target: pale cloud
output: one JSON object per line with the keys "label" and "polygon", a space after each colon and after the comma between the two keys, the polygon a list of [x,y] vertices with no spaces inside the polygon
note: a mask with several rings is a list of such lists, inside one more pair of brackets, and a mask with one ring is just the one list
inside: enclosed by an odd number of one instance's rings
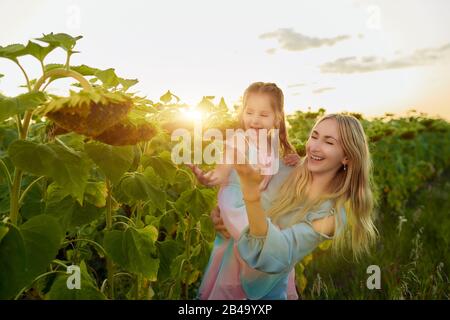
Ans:
{"label": "pale cloud", "polygon": [[319,88],[313,91],[314,94],[320,94],[325,92],[330,91],[335,89],[335,87],[321,87],[323,88]]}
{"label": "pale cloud", "polygon": [[288,88],[295,88],[302,87],[306,86],[306,83],[296,83],[298,84],[294,84],[288,85]]}
{"label": "pale cloud", "polygon": [[275,38],[278,42],[282,49],[290,51],[301,51],[306,50],[312,48],[316,48],[324,46],[332,46],[341,41],[347,40],[351,37],[347,35],[342,35],[331,38],[324,38],[310,37],[296,32],[290,28],[282,28],[275,31],[262,34],[258,37],[261,39],[271,39]]}
{"label": "pale cloud", "polygon": [[388,59],[374,56],[358,57],[348,57],[340,58],[334,61],[323,64],[320,67],[321,72],[326,73],[339,73],[343,74],[358,73],[363,73],[391,69],[405,68],[417,66],[429,65],[447,58],[450,57],[450,43],[436,48],[426,48],[417,50],[411,54],[396,58]]}

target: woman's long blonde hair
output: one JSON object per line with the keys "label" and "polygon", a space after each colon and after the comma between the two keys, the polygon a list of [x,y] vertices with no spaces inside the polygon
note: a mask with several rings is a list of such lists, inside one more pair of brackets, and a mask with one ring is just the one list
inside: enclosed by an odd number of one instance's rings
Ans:
{"label": "woman's long blonde hair", "polygon": [[297,209],[290,222],[294,224],[304,219],[307,212],[318,208],[325,200],[331,200],[336,213],[340,213],[342,208],[345,208],[348,223],[347,228],[342,229],[341,215],[337,214],[337,224],[334,230],[342,230],[333,239],[333,249],[342,249],[349,244],[356,259],[363,253],[367,253],[371,245],[375,242],[377,231],[373,223],[374,207],[374,199],[372,191],[372,164],[366,136],[360,122],[353,116],[342,114],[330,114],[324,116],[316,122],[315,126],[327,119],[336,119],[343,150],[349,161],[346,170],[342,167],[338,170],[327,191],[316,199],[311,201],[307,199],[306,191],[312,180],[312,173],[307,169],[308,157],[303,157],[291,176],[287,180],[280,189],[279,196],[274,202],[268,215],[276,224],[284,216]]}

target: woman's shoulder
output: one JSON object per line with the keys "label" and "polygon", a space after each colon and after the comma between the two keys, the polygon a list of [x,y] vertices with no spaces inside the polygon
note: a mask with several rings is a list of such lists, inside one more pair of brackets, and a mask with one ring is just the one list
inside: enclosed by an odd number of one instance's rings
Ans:
{"label": "woman's shoulder", "polygon": [[[335,230],[336,226],[338,234],[346,223],[347,223],[346,210],[344,205],[337,207],[333,200],[326,200],[320,205],[318,209],[314,210],[307,213],[304,220],[309,224],[321,235],[326,236],[324,237],[332,240],[333,236],[326,235],[327,232],[321,232],[316,229],[330,229]],[[331,232],[332,234],[337,232]],[[330,218],[333,217],[334,219]]]}
{"label": "woman's shoulder", "polygon": [[329,199],[324,201],[315,209],[314,209],[307,213],[305,219],[309,221],[311,221],[323,218],[329,216],[338,216],[338,212],[341,219],[342,218],[346,220],[347,213],[344,205],[336,205],[336,203],[332,200]]}

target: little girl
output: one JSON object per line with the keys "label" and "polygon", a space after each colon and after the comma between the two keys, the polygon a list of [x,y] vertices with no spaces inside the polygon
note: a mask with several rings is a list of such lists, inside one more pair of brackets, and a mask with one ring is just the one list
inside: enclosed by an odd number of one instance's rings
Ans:
{"label": "little girl", "polygon": [[[247,299],[247,296],[241,285],[240,274],[252,275],[253,271],[240,257],[237,249],[236,242],[242,231],[248,224],[247,216],[238,177],[232,164],[218,164],[214,170],[204,173],[197,166],[190,166],[200,182],[209,186],[221,185],[218,196],[218,205],[224,225],[231,236],[229,239],[220,235],[216,236],[211,256],[203,277],[198,296],[201,300],[208,299]],[[294,149],[288,141],[283,109],[284,99],[282,91],[273,83],[255,82],[244,91],[243,104],[239,118],[243,130],[253,129],[257,132],[262,129],[268,130],[279,129],[279,142],[281,154],[285,160],[279,162],[278,171],[272,175],[266,175],[260,184],[259,189],[262,195],[263,205],[268,208],[278,192],[279,187],[292,171],[292,167],[298,163],[299,158]],[[294,281],[295,274],[293,270],[289,278],[289,299],[298,299]],[[258,154],[262,141],[250,139],[248,147]],[[264,164],[268,166],[279,159],[278,155],[273,152],[265,158]]]}

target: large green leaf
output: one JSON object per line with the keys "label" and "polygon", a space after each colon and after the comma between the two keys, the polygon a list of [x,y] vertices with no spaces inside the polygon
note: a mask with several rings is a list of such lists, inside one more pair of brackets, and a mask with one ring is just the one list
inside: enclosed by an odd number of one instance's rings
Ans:
{"label": "large green leaf", "polygon": [[25,55],[24,51],[25,47],[21,44],[12,44],[5,47],[0,46],[0,58],[6,58],[15,61],[17,61],[17,57]]}
{"label": "large green leaf", "polygon": [[24,240],[25,246],[27,250],[27,265],[26,272],[33,275],[33,278],[41,273],[45,272],[48,265],[56,255],[63,237],[63,232],[56,220],[48,215],[40,215],[32,218],[19,227]]}
{"label": "large green leaf", "polygon": [[159,259],[156,258],[156,248],[154,244],[157,238],[158,232],[154,226],[147,226],[142,229],[138,229],[131,227],[124,231],[115,230],[106,232],[104,240],[104,246],[107,252],[113,260],[115,262],[130,272],[134,272],[142,274],[151,281],[156,281],[159,264]]}
{"label": "large green leaf", "polygon": [[9,227],[8,227],[5,225],[4,224],[0,224],[0,244],[1,242],[4,237],[9,231]]}
{"label": "large green leaf", "polygon": [[[70,69],[79,73],[84,76],[94,76],[96,72],[100,71],[100,69],[95,68],[82,64],[84,65],[74,66],[70,66]],[[50,64],[46,64],[44,68],[46,72],[56,69],[62,68],[66,67],[63,64],[51,63]]]}
{"label": "large green leaf", "polygon": [[14,141],[18,139],[18,135],[17,128],[15,128],[7,124],[2,124],[4,125],[0,125],[0,157],[3,157],[3,155],[7,149],[9,145],[10,144]]}
{"label": "large green leaf", "polygon": [[52,63],[48,64],[47,63],[44,67],[45,72],[46,72],[56,69],[62,68],[66,67],[62,64]]}
{"label": "large green leaf", "polygon": [[172,101],[173,97],[174,98],[177,100],[177,104],[180,100],[180,98],[172,93],[171,93],[169,89],[165,94],[160,97],[160,101],[161,101],[166,104],[167,104]]}
{"label": "large green leaf", "polygon": [[28,172],[38,176],[45,176],[53,178],[63,189],[70,193],[82,204],[84,191],[89,175],[89,162],[83,153],[69,149],[57,144],[41,144],[29,141],[19,140],[9,144],[8,152],[12,162],[18,167]]}
{"label": "large green leaf", "polygon": [[[64,231],[67,230],[84,225],[93,221],[101,216],[104,212],[106,208],[99,208],[88,199],[93,196],[91,195],[85,194],[85,200],[82,206],[72,197],[60,187],[53,182],[47,189],[47,199],[45,213],[57,219]],[[99,200],[94,198],[94,202]],[[89,187],[85,188],[89,190]]]}
{"label": "large green leaf", "polygon": [[46,101],[46,95],[41,92],[30,92],[32,93],[27,93],[14,97],[7,97],[0,95],[0,122],[10,117],[36,107],[40,105]]}
{"label": "large green leaf", "polygon": [[99,167],[102,171],[113,183],[117,183],[122,176],[132,165],[134,158],[133,146],[113,146],[96,142],[90,142],[85,145],[85,151],[89,156]]}
{"label": "large green leaf", "polygon": [[139,172],[127,173],[120,182],[119,187],[122,193],[132,200],[137,201],[151,201],[155,206],[161,210],[165,210],[166,199],[166,195],[162,189],[154,182],[157,182],[156,176],[151,167],[149,167],[144,174]]}
{"label": "large green leaf", "polygon": [[71,66],[70,68],[75,71],[83,75],[84,76],[91,76],[95,75],[96,72],[100,71],[99,69],[88,66],[83,64],[84,65],[76,66]]}
{"label": "large green leaf", "polygon": [[111,68],[104,70],[100,70],[95,73],[95,76],[101,81],[105,87],[115,87],[119,85],[120,84],[119,79],[115,72],[115,69]]}
{"label": "large green leaf", "polygon": [[159,251],[160,260],[160,264],[158,274],[158,281],[162,281],[171,277],[171,267],[172,263],[176,257],[182,253],[184,248],[181,242],[176,241],[172,240],[168,240],[163,242],[157,243]]}
{"label": "large green leaf", "polygon": [[103,247],[104,247],[108,254],[114,261],[114,262],[121,266],[126,268],[129,264],[128,258],[126,253],[123,248],[124,237],[125,231],[115,230],[105,232]]}
{"label": "large green leaf", "polygon": [[71,197],[69,196],[58,202],[48,202],[46,208],[45,213],[54,217],[58,220],[61,226],[65,230],[69,230],[75,227],[78,227],[89,223],[100,217],[104,213],[105,209],[98,208],[90,203],[86,202],[82,206]]}
{"label": "large green leaf", "polygon": [[151,166],[154,170],[162,179],[167,181],[171,184],[175,183],[175,179],[177,172],[177,168],[171,160],[169,151],[165,151],[158,156],[151,156],[145,155],[142,161],[144,167]]}
{"label": "large green leaf", "polygon": [[138,80],[136,79],[128,79],[120,78],[119,76],[118,80],[120,84],[121,84],[124,91],[126,91],[132,86],[133,86],[138,83]]}
{"label": "large green leaf", "polygon": [[42,197],[42,189],[39,183],[35,183],[27,193],[25,197],[21,206],[21,214],[23,218],[28,219],[32,218],[32,217],[43,213],[45,207],[45,203]]}
{"label": "large green leaf", "polygon": [[44,34],[43,37],[35,39],[46,43],[47,43],[53,46],[62,48],[67,51],[72,51],[72,50],[76,44],[77,41],[83,37],[81,36],[73,37],[67,34],[63,33],[59,33],[55,34],[52,33],[48,34]]}
{"label": "large green leaf", "polygon": [[[26,269],[26,250],[23,238],[20,232],[16,227],[10,225],[6,228],[9,230],[0,243],[0,299],[7,299],[13,297],[25,284],[23,277]],[[4,229],[6,226],[2,224]]]}
{"label": "large green leaf", "polygon": [[10,200],[9,187],[5,184],[0,184],[0,214],[7,213],[9,212],[10,208]]}
{"label": "large green leaf", "polygon": [[84,150],[85,142],[84,144],[85,137],[82,135],[78,134],[74,132],[70,132],[58,136],[58,140],[62,141],[66,146],[77,151],[84,151]]}
{"label": "large green leaf", "polygon": [[91,203],[97,207],[103,207],[106,205],[107,189],[105,182],[101,181],[97,182],[88,182],[85,189],[85,200]]}
{"label": "large green leaf", "polygon": [[[204,240],[200,240],[200,243],[197,244],[193,250],[193,252],[191,256],[191,261],[192,261],[194,266],[199,270],[204,270],[204,269],[207,265],[209,261],[210,253],[211,253],[210,242]],[[195,254],[196,258],[192,258]]]}
{"label": "large green leaf", "polygon": [[55,219],[47,215],[40,215],[32,218],[18,228],[12,225],[8,225],[9,232],[3,238],[0,244],[0,299],[6,299],[14,297],[22,288],[28,285],[40,274],[44,273],[47,267],[56,255],[63,237],[62,231]]}
{"label": "large green leaf", "polygon": [[172,278],[181,279],[179,278],[183,279],[183,270],[185,270],[186,262],[187,261],[186,257],[186,253],[182,253],[174,258],[172,261],[170,268],[170,274]]}
{"label": "large green leaf", "polygon": [[25,53],[30,55],[34,57],[40,61],[43,61],[48,54],[53,50],[55,49],[55,46],[51,45],[45,47],[31,41],[30,40],[24,50]]}
{"label": "large green leaf", "polygon": [[171,188],[175,193],[180,194],[185,191],[194,187],[194,179],[192,171],[188,169],[179,168],[176,173],[175,182]]}
{"label": "large green leaf", "polygon": [[175,206],[180,214],[183,214],[187,211],[198,220],[202,214],[209,214],[215,204],[215,191],[208,189],[203,189],[195,188],[193,189],[184,191],[181,195],[176,201]]}
{"label": "large green leaf", "polygon": [[215,235],[216,235],[213,222],[212,221],[209,214],[205,214],[200,217],[200,224],[201,232],[203,236],[206,240],[211,242],[214,241]]}
{"label": "large green leaf", "polygon": [[80,265],[80,289],[72,288],[74,289],[69,289],[67,285],[67,281],[71,274],[63,275],[59,275],[54,281],[49,292],[46,294],[45,298],[49,300],[102,300],[106,299],[105,295],[99,290],[95,284],[94,280],[88,272],[86,265],[83,260]]}
{"label": "large green leaf", "polygon": [[[177,231],[177,224],[178,220],[176,211],[168,210],[170,211],[167,211],[162,215],[158,217],[159,221],[158,220],[160,230],[164,229],[166,233],[170,235]],[[150,215],[145,217],[146,221],[153,217],[155,216],[151,215]],[[156,225],[152,222],[149,222],[154,225]]]}

